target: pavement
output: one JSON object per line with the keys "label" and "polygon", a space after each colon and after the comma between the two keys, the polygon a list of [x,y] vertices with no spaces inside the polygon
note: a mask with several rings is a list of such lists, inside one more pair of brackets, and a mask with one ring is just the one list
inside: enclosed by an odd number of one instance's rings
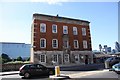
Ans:
{"label": "pavement", "polygon": [[18,71],[10,71],[8,72],[0,72],[0,76],[9,75],[18,74],[20,72]]}
{"label": "pavement", "polygon": [[110,70],[108,69],[103,69],[105,70],[101,70],[89,71],[82,71],[78,73],[66,74],[60,74],[60,76],[57,76],[53,75],[48,78],[59,79],[68,79],[77,78],[81,78],[85,76],[88,76],[96,74],[101,74],[105,72],[108,72]]}
{"label": "pavement", "polygon": [[[103,72],[109,71],[109,69],[105,69],[103,70],[88,71],[83,71],[78,73],[66,74],[59,74],[62,76],[55,77],[57,76],[52,75],[54,76],[50,76],[50,78],[74,78],[78,76],[79,75],[81,75],[81,77],[91,75],[92,74],[93,75],[98,73]],[[10,75],[17,74],[20,72],[18,71],[11,71],[9,72],[0,72],[0,76]]]}
{"label": "pavement", "polygon": [[69,76],[71,78],[78,78],[78,75],[80,75],[79,78],[82,77],[92,75],[99,73],[101,73],[109,71],[109,69],[103,69],[105,70],[101,70],[89,71],[85,71],[78,73],[70,74],[66,76]]}

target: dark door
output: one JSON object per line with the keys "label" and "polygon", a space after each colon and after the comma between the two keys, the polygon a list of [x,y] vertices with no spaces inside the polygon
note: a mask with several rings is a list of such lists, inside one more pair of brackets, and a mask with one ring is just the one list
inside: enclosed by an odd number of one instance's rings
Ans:
{"label": "dark door", "polygon": [[88,55],[85,55],[85,64],[88,64]]}

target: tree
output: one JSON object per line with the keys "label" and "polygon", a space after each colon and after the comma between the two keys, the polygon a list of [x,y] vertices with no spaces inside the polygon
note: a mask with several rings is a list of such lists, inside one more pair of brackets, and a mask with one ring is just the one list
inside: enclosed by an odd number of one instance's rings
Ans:
{"label": "tree", "polygon": [[17,56],[17,61],[23,61],[22,57],[20,55],[18,58]]}
{"label": "tree", "polygon": [[30,57],[29,58],[28,56],[27,61],[30,61]]}
{"label": "tree", "polygon": [[2,53],[1,55],[2,63],[5,63],[11,61],[10,57],[6,54]]}

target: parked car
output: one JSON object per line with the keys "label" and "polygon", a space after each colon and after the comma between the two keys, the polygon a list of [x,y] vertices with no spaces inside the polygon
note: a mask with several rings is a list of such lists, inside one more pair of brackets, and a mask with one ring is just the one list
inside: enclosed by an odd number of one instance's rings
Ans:
{"label": "parked car", "polygon": [[118,64],[113,65],[111,70],[117,72],[115,73],[120,74],[120,63],[116,63]]}
{"label": "parked car", "polygon": [[39,64],[26,64],[22,66],[19,70],[19,74],[20,76],[24,76],[25,78],[29,78],[33,76],[45,76],[54,75],[55,73],[55,69],[53,68],[47,67],[43,65]]}
{"label": "parked car", "polygon": [[105,61],[106,67],[107,68],[112,68],[113,65],[119,63],[120,61],[120,57],[113,57],[109,58]]}

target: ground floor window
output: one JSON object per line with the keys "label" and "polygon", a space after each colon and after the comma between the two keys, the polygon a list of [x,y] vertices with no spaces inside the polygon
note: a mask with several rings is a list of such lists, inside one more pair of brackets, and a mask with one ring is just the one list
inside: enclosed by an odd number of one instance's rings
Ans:
{"label": "ground floor window", "polygon": [[64,54],[64,60],[65,62],[69,62],[69,54]]}
{"label": "ground floor window", "polygon": [[53,60],[54,62],[58,62],[58,55],[53,55]]}
{"label": "ground floor window", "polygon": [[46,56],[47,55],[43,54],[41,55],[40,56],[40,62],[45,63],[46,61]]}

